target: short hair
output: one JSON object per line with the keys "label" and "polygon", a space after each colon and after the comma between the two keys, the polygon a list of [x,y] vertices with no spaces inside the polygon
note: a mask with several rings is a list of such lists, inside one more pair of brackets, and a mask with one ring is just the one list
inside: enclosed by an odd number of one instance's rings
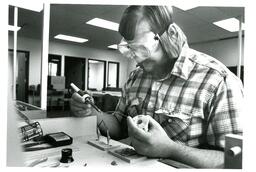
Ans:
{"label": "short hair", "polygon": [[169,25],[173,23],[172,14],[172,8],[165,6],[129,6],[124,12],[119,25],[119,33],[127,40],[133,40],[134,38],[136,28],[137,24],[142,20],[140,19],[145,19],[148,21],[153,32],[160,35],[165,31],[168,29]]}

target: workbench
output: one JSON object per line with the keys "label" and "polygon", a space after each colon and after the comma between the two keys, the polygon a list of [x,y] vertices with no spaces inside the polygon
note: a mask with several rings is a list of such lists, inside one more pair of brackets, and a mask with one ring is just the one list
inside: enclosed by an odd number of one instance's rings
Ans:
{"label": "workbench", "polygon": [[[96,130],[96,116],[89,116],[91,117],[76,118],[72,117],[58,118],[39,119],[37,120],[40,124],[43,130],[44,134],[58,132],[64,132],[73,137],[73,143],[70,145],[47,149],[34,151],[24,152],[24,160],[25,166],[36,160],[44,157],[48,158],[47,160],[34,166],[37,167],[50,167],[59,162],[61,155],[61,150],[64,148],[71,148],[73,151],[73,155],[74,161],[71,163],[62,163],[57,167],[90,167],[94,168],[103,167],[130,167],[163,168],[170,169],[174,168],[158,161],[158,159],[149,158],[133,163],[129,163],[119,158],[114,156],[107,151],[101,150],[87,143],[90,140],[95,140],[97,137],[95,130]],[[129,147],[129,145],[114,140],[110,140],[110,145],[119,145],[122,147]],[[103,142],[107,141],[105,137],[101,136],[100,138]]]}

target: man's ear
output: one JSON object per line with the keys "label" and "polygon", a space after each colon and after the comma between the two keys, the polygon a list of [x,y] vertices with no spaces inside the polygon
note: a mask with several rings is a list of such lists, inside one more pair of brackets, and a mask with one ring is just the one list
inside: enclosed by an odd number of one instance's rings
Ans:
{"label": "man's ear", "polygon": [[169,36],[172,37],[176,32],[176,30],[174,26],[174,23],[173,23],[168,26],[168,30],[167,31]]}

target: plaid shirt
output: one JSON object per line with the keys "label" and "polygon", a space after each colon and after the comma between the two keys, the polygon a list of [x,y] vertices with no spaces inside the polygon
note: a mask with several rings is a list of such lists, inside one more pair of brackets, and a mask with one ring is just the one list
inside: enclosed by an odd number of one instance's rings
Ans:
{"label": "plaid shirt", "polygon": [[[117,106],[116,111],[126,115],[133,116],[142,113],[152,116],[161,125],[172,140],[193,147],[199,147],[206,144],[212,146],[223,149],[224,147],[224,136],[229,133],[242,133],[240,116],[243,103],[243,89],[241,81],[221,63],[212,57],[189,48],[186,44],[183,48],[171,72],[165,79],[159,80],[153,80],[151,75],[145,73],[142,69],[138,68],[131,73],[123,89],[121,97]],[[155,113],[158,109],[163,109],[169,113],[159,114]],[[135,107],[138,113],[130,113]],[[124,117],[117,116],[120,121]]]}

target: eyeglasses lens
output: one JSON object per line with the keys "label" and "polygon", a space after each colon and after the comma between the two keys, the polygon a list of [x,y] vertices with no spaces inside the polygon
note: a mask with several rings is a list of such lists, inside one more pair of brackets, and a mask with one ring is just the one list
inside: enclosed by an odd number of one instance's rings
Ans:
{"label": "eyeglasses lens", "polygon": [[119,44],[118,49],[124,56],[131,58],[134,56],[142,57],[143,55],[143,57],[148,56],[150,55],[150,51],[143,45],[120,45]]}

